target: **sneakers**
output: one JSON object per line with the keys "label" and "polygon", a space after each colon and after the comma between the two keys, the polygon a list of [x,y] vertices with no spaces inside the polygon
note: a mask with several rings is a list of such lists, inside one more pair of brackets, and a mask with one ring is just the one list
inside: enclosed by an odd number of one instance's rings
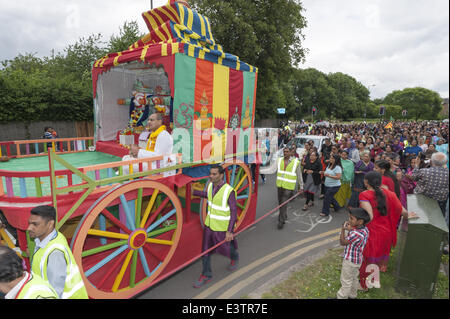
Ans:
{"label": "sneakers", "polygon": [[208,276],[201,275],[198,280],[194,283],[193,287],[195,288],[199,288],[203,286],[205,284],[211,281],[213,279],[210,277],[206,277]]}
{"label": "sneakers", "polygon": [[238,267],[239,261],[237,260],[231,260],[231,261],[228,267],[227,268],[229,271],[233,271],[237,269]]}

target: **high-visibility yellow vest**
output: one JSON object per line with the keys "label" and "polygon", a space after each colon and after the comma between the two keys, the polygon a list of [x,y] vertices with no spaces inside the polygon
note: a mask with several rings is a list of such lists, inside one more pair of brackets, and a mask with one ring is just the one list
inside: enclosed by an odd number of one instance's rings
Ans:
{"label": "high-visibility yellow vest", "polygon": [[284,158],[280,158],[278,161],[278,167],[276,184],[278,188],[279,187],[284,188],[290,190],[294,190],[295,188],[297,179],[296,170],[300,162],[297,158],[295,158],[290,162],[286,168],[284,166]]}
{"label": "high-visibility yellow vest", "polygon": [[228,204],[228,200],[231,193],[234,190],[229,184],[225,183],[213,197],[212,195],[213,187],[213,183],[210,183],[208,187],[207,193],[208,205],[208,211],[207,216],[205,220],[205,225],[209,227],[212,231],[227,231],[228,229],[230,218],[230,208]]}
{"label": "high-visibility yellow vest", "polygon": [[49,283],[43,280],[42,278],[35,274],[31,273],[26,275],[29,277],[16,297],[16,299],[58,299],[58,296],[55,290],[51,287]]}
{"label": "high-visibility yellow vest", "polygon": [[48,243],[45,248],[42,248],[35,252],[32,258],[31,268],[32,272],[42,277],[43,279],[48,281],[47,272],[48,256],[55,250],[60,250],[64,255],[67,264],[66,271],[66,279],[62,299],[87,299],[88,295],[78,267],[76,263],[73,255],[68,245],[65,237],[59,232],[57,232],[57,236]]}

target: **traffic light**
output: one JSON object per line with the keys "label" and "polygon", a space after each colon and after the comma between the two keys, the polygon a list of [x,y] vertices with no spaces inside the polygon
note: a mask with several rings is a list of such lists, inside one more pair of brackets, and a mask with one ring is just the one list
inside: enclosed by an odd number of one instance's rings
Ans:
{"label": "traffic light", "polygon": [[385,114],[385,106],[380,106],[379,113],[380,117],[381,116]]}
{"label": "traffic light", "polygon": [[317,108],[316,107],[312,107],[312,114],[315,115],[317,114]]}

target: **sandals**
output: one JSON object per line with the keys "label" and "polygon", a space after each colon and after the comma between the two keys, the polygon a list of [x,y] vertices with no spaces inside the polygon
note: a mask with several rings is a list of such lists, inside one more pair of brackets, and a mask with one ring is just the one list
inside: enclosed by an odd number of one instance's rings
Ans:
{"label": "sandals", "polygon": [[305,204],[302,209],[304,211],[308,210],[309,205],[307,204]]}

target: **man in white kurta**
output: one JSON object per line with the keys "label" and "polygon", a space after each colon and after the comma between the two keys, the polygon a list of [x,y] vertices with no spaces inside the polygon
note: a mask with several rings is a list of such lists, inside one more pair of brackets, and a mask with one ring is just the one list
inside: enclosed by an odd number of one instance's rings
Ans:
{"label": "man in white kurta", "polygon": [[[166,128],[162,123],[162,113],[153,113],[148,120],[148,127],[152,133],[150,135],[145,149],[133,144],[130,148],[130,154],[123,157],[123,160],[127,160],[147,158],[159,156],[168,156],[172,154],[173,144],[172,136],[167,132]],[[137,172],[139,165],[134,163],[132,171]],[[128,174],[128,166],[123,166],[124,174]],[[152,169],[157,169],[158,167],[157,163],[152,162]],[[147,170],[147,163],[143,162],[143,170]],[[159,166],[161,168],[165,166],[162,162]]]}

